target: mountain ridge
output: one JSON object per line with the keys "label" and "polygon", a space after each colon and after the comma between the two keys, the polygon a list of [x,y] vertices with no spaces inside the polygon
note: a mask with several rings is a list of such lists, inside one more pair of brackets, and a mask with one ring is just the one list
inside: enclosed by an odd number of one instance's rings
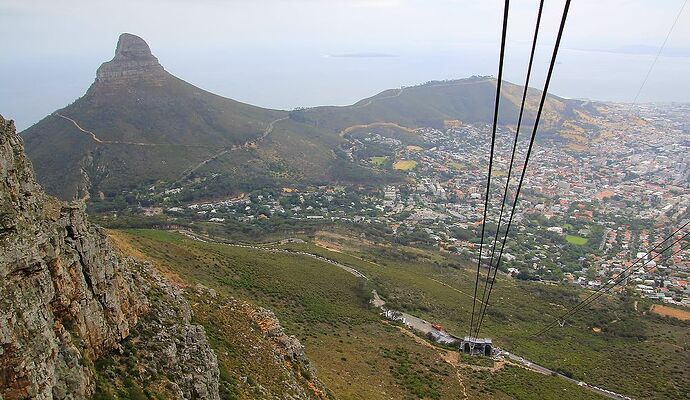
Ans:
{"label": "mountain ridge", "polygon": [[[208,92],[184,81],[165,71],[144,40],[132,34],[123,34],[118,41],[114,57],[99,68],[94,82],[82,97],[22,132],[28,154],[33,161],[40,181],[48,192],[63,199],[89,196],[106,199],[138,188],[160,186],[172,189],[179,186],[204,188],[213,195],[230,195],[262,188],[299,185],[354,184],[401,181],[403,177],[395,171],[376,170],[349,161],[341,149],[346,142],[342,131],[355,126],[386,123],[409,129],[424,127],[443,128],[447,122],[458,121],[474,124],[487,124],[492,120],[496,80],[490,77],[476,77],[387,90],[348,106],[324,106],[288,111],[268,109],[243,103]],[[595,109],[587,109],[582,102],[549,95],[542,121],[542,130],[552,134],[569,121],[580,118],[576,112],[596,113]],[[522,91],[520,86],[504,82],[498,123],[508,126],[516,121]],[[541,92],[530,88],[525,121],[533,120],[537,100]]]}
{"label": "mountain ridge", "polygon": [[[50,193],[64,199],[83,197],[94,188],[101,192],[100,186],[118,188],[127,183],[121,178],[125,175],[138,184],[149,181],[148,175],[159,179],[174,180],[188,167],[205,159],[223,149],[244,145],[262,137],[273,122],[288,114],[281,111],[264,109],[225,98],[200,89],[169,74],[158,62],[143,39],[130,34],[123,34],[119,40],[114,57],[98,69],[96,79],[83,96],[71,104],[46,117],[22,133],[29,156],[33,159],[40,181]],[[57,170],[68,172],[56,175]]]}

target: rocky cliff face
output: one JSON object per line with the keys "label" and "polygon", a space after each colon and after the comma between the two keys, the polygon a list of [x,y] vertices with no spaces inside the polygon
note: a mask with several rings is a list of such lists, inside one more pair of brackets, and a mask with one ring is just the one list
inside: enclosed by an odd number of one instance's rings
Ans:
{"label": "rocky cliff face", "polygon": [[144,79],[153,82],[159,82],[168,77],[169,75],[159,63],[158,59],[153,55],[148,45],[143,39],[138,36],[127,33],[124,33],[119,37],[114,58],[110,61],[102,64],[97,71],[96,84],[107,85],[117,85],[126,83],[128,81],[139,79]]}
{"label": "rocky cliff face", "polygon": [[218,369],[216,357],[210,348],[203,327],[191,324],[191,311],[185,299],[149,266],[120,255],[112,249],[104,232],[86,221],[83,202],[62,203],[44,193],[34,179],[31,165],[24,154],[22,141],[15,131],[14,125],[0,116],[0,399],[78,399],[90,397],[96,390],[97,372],[93,362],[106,354],[121,352],[124,339],[134,336],[138,339],[127,342],[145,359],[148,353],[151,361],[145,368],[155,371],[163,394],[168,398],[218,399]]}

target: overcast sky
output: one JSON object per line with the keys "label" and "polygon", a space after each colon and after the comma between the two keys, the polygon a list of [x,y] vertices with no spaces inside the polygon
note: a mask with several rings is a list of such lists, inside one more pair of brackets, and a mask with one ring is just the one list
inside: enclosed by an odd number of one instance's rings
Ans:
{"label": "overcast sky", "polygon": [[[236,0],[84,1],[0,0],[0,114],[17,120],[20,130],[82,95],[94,79],[97,66],[112,58],[118,35],[126,31],[143,37],[167,70],[196,85],[225,96],[268,107],[285,108],[323,104],[348,104],[387,88],[439,79],[459,78],[475,74],[496,74],[503,2],[498,0],[342,0]],[[573,0],[551,92],[564,96],[631,102],[684,0]],[[686,6],[642,94],[641,101],[690,101],[690,6]],[[512,0],[510,12],[506,78],[512,81],[522,83],[538,0]],[[537,69],[544,70],[564,1],[547,0]]]}

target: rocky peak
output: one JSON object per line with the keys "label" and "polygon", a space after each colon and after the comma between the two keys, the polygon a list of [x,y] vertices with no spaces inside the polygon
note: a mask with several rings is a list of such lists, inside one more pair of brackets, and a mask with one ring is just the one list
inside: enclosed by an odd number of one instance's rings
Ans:
{"label": "rocky peak", "polygon": [[118,41],[114,61],[142,60],[147,61],[152,61],[157,64],[158,62],[157,58],[153,56],[149,46],[141,37],[127,33],[120,34]]}
{"label": "rocky peak", "polygon": [[158,60],[152,53],[149,46],[141,37],[128,33],[124,33],[120,35],[117,45],[114,58],[110,61],[103,63],[97,70],[96,84],[115,85],[120,85],[132,81],[142,79],[155,83],[159,82],[169,75],[160,64]]}

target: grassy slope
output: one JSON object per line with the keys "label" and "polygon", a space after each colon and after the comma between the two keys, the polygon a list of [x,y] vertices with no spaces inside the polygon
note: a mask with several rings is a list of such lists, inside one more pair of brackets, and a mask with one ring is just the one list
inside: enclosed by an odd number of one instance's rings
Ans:
{"label": "grassy slope", "polygon": [[[567,307],[573,306],[583,293],[572,289],[501,279],[496,284],[482,332],[496,339],[498,345],[548,367],[572,374],[576,378],[639,398],[681,398],[683,393],[690,393],[690,352],[687,344],[690,340],[690,324],[632,312],[633,304],[610,300],[597,302],[597,306],[575,317],[565,329],[553,329],[544,339],[530,336],[546,323],[552,321]],[[474,283],[474,273],[467,269],[454,269],[437,266],[446,262],[438,253],[426,253],[411,249],[382,252],[366,248],[350,248],[347,252],[358,257],[329,251],[310,245],[290,245],[326,255],[354,266],[372,278],[391,304],[438,323],[461,335],[468,329]],[[590,327],[598,327],[604,330],[603,334],[594,334]],[[643,340],[637,339],[638,334],[644,336]],[[436,280],[453,287],[444,286]],[[408,260],[416,255],[420,258]]]}
{"label": "grassy slope", "polygon": [[575,245],[581,246],[586,245],[588,241],[589,240],[583,237],[572,235],[566,235],[565,240],[569,243]]}
{"label": "grassy slope", "polygon": [[[166,145],[155,147],[94,143],[70,122],[52,114],[23,132],[27,151],[36,168],[39,179],[48,192],[63,198],[71,198],[80,181],[82,167],[91,179],[94,190],[114,192],[159,180],[170,181],[180,176],[182,172],[217,153],[223,148],[259,139],[272,121],[288,116],[288,112],[260,108],[212,94],[170,75],[161,85],[135,81],[120,87],[110,87],[94,84],[85,95],[58,112],[75,120],[85,129],[92,131],[103,141],[131,142]],[[336,133],[347,127],[375,122],[394,122],[408,127],[443,126],[443,121],[457,119],[474,123],[488,123],[492,120],[495,80],[472,78],[407,88],[397,97],[398,90],[390,90],[349,107],[319,107],[291,113],[291,119],[277,123],[269,136],[252,155],[265,174],[315,184],[337,181],[358,183],[396,180],[396,176],[351,165],[337,154],[342,138]],[[563,115],[573,115],[571,108],[579,109],[576,103],[551,96],[546,108],[542,129],[557,126]],[[516,119],[521,92],[520,86],[505,83],[500,116],[501,123],[513,124]],[[208,165],[198,173],[228,175],[247,170],[231,153],[223,155],[224,161]],[[529,104],[536,103],[539,91],[532,91]],[[255,174],[241,175],[243,181],[252,180]],[[531,119],[529,106],[526,121]]]}
{"label": "grassy slope", "polygon": [[[496,82],[494,78],[470,78],[451,81],[434,83],[406,88],[401,92],[397,90],[388,90],[350,106],[340,107],[317,107],[298,112],[299,116],[316,125],[338,131],[351,126],[381,122],[393,122],[410,128],[427,126],[442,127],[445,120],[459,120],[476,124],[491,123],[493,116]],[[522,87],[504,81],[499,116],[499,124],[514,125],[517,119],[522,93]],[[573,117],[572,108],[579,109],[580,102],[561,99],[555,96],[549,96],[543,116],[542,130],[554,127],[564,117]],[[541,92],[531,88],[526,105],[525,121],[532,121]]]}
{"label": "grassy slope", "polygon": [[[458,370],[441,359],[442,351],[417,343],[394,327],[381,322],[376,312],[365,307],[365,297],[353,276],[333,266],[306,257],[261,253],[251,250],[191,241],[178,235],[156,231],[127,231],[128,240],[162,268],[169,269],[187,281],[200,282],[221,292],[250,300],[275,311],[290,334],[296,334],[307,347],[307,354],[316,365],[320,379],[340,398],[455,398],[464,388],[474,398],[543,398],[525,395],[517,389],[525,378],[523,373],[507,369],[492,375],[491,383],[484,383],[484,373],[463,369]],[[427,289],[428,280],[422,277],[430,267],[424,267],[419,275],[410,274],[407,268],[381,267],[338,253],[329,253],[334,257],[340,257],[375,277],[381,288],[390,296],[393,285],[418,287],[428,293],[435,297],[438,289]],[[537,393],[553,393],[566,390],[576,398],[596,398],[590,394],[558,379],[529,373]],[[387,273],[374,273],[386,269]]]}

